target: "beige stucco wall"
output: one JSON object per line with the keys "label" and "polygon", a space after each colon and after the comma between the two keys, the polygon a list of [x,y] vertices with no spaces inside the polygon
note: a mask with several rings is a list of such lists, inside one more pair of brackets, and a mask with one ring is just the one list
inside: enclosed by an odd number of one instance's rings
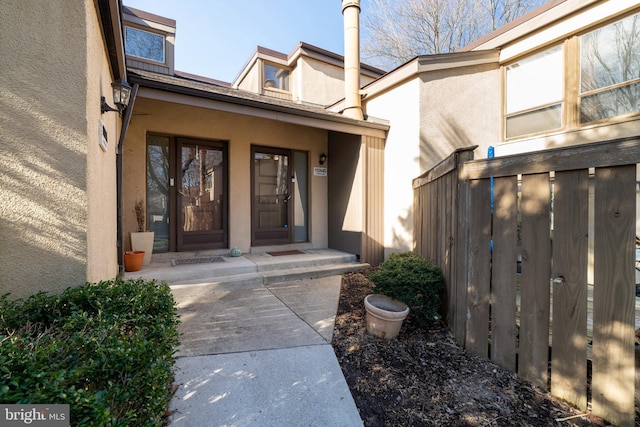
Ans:
{"label": "beige stucco wall", "polygon": [[254,61],[249,69],[242,79],[238,84],[238,88],[244,90],[249,91],[255,93],[261,93],[262,91],[261,83],[262,77],[262,69],[263,63],[262,59],[257,59],[259,60]]}
{"label": "beige stucco wall", "polygon": [[310,247],[323,248],[328,246],[327,229],[327,177],[313,175],[313,167],[318,166],[317,159],[322,152],[327,152],[327,131],[277,121],[206,109],[207,101],[199,100],[203,107],[195,107],[179,103],[189,98],[178,96],[174,102],[167,102],[140,97],[136,101],[133,118],[126,136],[124,163],[124,221],[125,240],[136,227],[133,207],[136,199],[145,199],[145,169],[146,133],[229,141],[229,247],[239,247],[244,253],[251,249],[251,204],[250,189],[251,167],[251,144],[309,151],[310,211],[310,222],[309,227]]}
{"label": "beige stucco wall", "polygon": [[293,96],[294,99],[321,105],[329,105],[344,97],[344,72],[342,68],[304,56],[300,56],[297,62],[295,72],[295,82]]}
{"label": "beige stucco wall", "polygon": [[[344,68],[306,56],[300,56],[296,63],[293,74],[293,99],[325,106],[334,103],[345,97],[344,80]],[[361,75],[360,81],[361,87],[374,80],[366,75]]]}
{"label": "beige stucco wall", "polygon": [[[0,189],[0,231],[2,238],[0,249],[0,294],[10,292],[17,297],[24,297],[41,290],[56,292],[85,282],[95,269],[87,267],[96,247],[108,244],[115,245],[115,240],[107,241],[89,233],[89,217],[94,211],[115,205],[93,202],[88,195],[90,189],[106,190],[106,183],[96,186],[95,182],[110,179],[110,175],[100,168],[94,172],[93,160],[97,146],[100,82],[93,81],[96,75],[105,76],[100,72],[89,74],[102,68],[106,63],[93,2],[66,0],[47,2],[35,0],[9,0],[0,2],[0,57]],[[101,275],[107,273],[104,268],[95,268]],[[98,63],[89,69],[87,64],[93,61]],[[90,74],[92,82],[86,85]]]}
{"label": "beige stucco wall", "polygon": [[412,228],[413,220],[413,196],[411,184],[412,179],[419,175],[421,171],[419,160],[420,156],[420,81],[417,77],[380,96],[373,98],[365,103],[365,110],[367,114],[377,117],[383,117],[389,121],[391,126],[385,147],[384,159],[385,163],[384,186],[385,201],[384,206],[385,230],[384,244],[386,258],[391,252],[412,250],[413,244]]}
{"label": "beige stucco wall", "polygon": [[385,257],[394,252],[413,249],[413,199],[412,180],[431,168],[458,148],[477,145],[476,158],[485,157],[489,145],[497,145],[500,126],[499,115],[500,107],[499,72],[497,64],[422,73],[388,91],[365,100],[365,110],[368,115],[389,119],[391,127],[385,147]]}
{"label": "beige stucco wall", "polygon": [[420,76],[422,80],[420,101],[421,119],[421,133],[420,137],[421,149],[420,165],[423,172],[427,171],[458,148],[476,145],[475,158],[486,158],[489,145],[496,146],[500,140],[500,76],[497,64],[477,66],[425,73]]}
{"label": "beige stucco wall", "polygon": [[[117,245],[116,152],[122,124],[120,117],[116,112],[100,113],[100,96],[104,96],[110,106],[115,107],[113,102],[112,77],[101,33],[101,29],[94,9],[90,6],[87,10],[87,75],[92,77],[87,80],[86,116],[87,123],[86,150],[87,159],[86,184],[88,213],[87,218],[87,281],[94,282],[115,278],[118,272]],[[107,133],[107,146],[106,151],[100,147],[101,121],[103,122]]]}

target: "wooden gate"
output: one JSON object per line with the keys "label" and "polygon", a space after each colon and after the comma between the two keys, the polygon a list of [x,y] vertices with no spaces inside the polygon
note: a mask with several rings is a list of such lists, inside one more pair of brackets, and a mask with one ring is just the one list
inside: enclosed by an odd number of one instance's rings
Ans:
{"label": "wooden gate", "polygon": [[491,159],[471,160],[474,147],[457,151],[429,172],[414,180],[414,224],[415,250],[443,269],[447,286],[447,320],[456,340],[470,352],[490,359],[539,386],[582,409],[587,410],[587,367],[590,362],[592,375],[591,402],[593,414],[619,425],[634,425],[635,369],[634,355],[635,329],[635,258],[637,166],[640,161],[640,140],[636,138],[583,145]]}

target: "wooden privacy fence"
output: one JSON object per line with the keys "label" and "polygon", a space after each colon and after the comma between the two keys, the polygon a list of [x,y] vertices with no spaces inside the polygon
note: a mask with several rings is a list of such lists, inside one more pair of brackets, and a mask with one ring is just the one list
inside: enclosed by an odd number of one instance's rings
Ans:
{"label": "wooden privacy fence", "polygon": [[474,147],[458,150],[431,170],[414,180],[414,225],[415,251],[442,268],[447,286],[447,321],[458,343],[468,351],[492,360],[583,410],[587,409],[587,371],[591,363],[591,409],[594,414],[618,425],[634,425],[635,369],[634,355],[635,317],[636,164],[640,162],[640,138],[590,144],[492,159],[472,160]]}

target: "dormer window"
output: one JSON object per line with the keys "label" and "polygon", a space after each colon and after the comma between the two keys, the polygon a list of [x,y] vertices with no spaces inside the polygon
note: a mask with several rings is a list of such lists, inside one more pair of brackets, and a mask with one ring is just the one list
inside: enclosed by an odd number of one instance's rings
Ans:
{"label": "dormer window", "polygon": [[125,50],[127,55],[147,60],[163,63],[165,62],[165,38],[163,35],[139,29],[134,27],[126,26],[125,29]]}
{"label": "dormer window", "polygon": [[289,78],[290,72],[285,68],[270,64],[264,64],[264,87],[267,89],[275,89],[283,91],[289,91]]}

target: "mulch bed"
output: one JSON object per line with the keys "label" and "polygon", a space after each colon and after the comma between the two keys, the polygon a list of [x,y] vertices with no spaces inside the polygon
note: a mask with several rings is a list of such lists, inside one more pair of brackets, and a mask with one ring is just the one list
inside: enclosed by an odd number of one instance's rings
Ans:
{"label": "mulch bed", "polygon": [[365,426],[580,426],[607,425],[601,420],[587,416],[561,421],[556,420],[579,415],[578,411],[488,360],[468,354],[455,342],[443,324],[434,324],[428,330],[420,329],[409,320],[405,321],[397,339],[385,340],[366,333],[366,324],[363,298],[372,292],[372,286],[363,272],[344,275],[332,344]]}

